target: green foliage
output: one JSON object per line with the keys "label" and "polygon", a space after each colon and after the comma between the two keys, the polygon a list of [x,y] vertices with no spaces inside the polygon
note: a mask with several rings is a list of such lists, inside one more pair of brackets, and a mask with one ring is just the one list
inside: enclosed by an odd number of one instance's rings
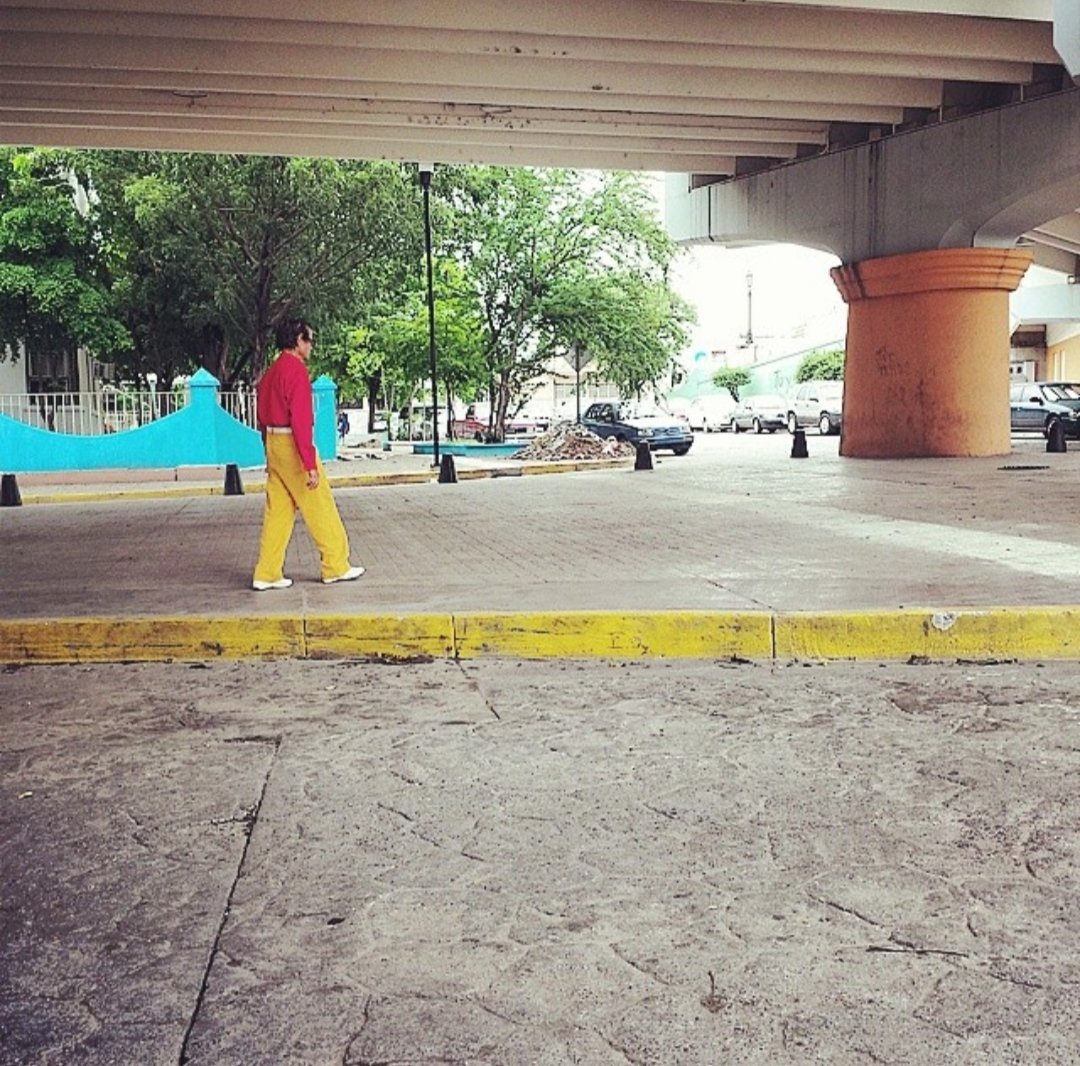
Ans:
{"label": "green foliage", "polygon": [[739,390],[751,384],[751,377],[748,371],[742,368],[725,368],[718,371],[713,375],[712,382],[719,389],[726,389],[735,401],[739,401]]}
{"label": "green foliage", "polygon": [[506,417],[528,398],[528,388],[554,355],[566,354],[575,344],[584,344],[597,358],[593,371],[617,381],[631,393],[667,374],[685,342],[689,310],[667,286],[667,269],[678,251],[651,212],[648,194],[641,176],[619,173],[596,175],[563,170],[540,171],[494,167],[449,168],[442,176],[441,191],[451,211],[444,213],[444,247],[464,266],[464,278],[479,304],[483,330],[483,351],[498,436],[502,435]]}
{"label": "green foliage", "polygon": [[85,195],[85,177],[77,168],[75,155],[56,151],[0,149],[0,359],[6,349],[16,354],[24,344],[27,351],[47,355],[72,352],[83,345],[105,360],[129,345],[129,338],[114,314],[91,205]]}
{"label": "green foliage", "polygon": [[812,353],[804,358],[800,363],[796,371],[794,379],[795,383],[820,380],[843,380],[845,353],[844,349],[834,349],[824,352]]}
{"label": "green foliage", "polygon": [[[256,378],[271,355],[272,328],[287,314],[304,314],[318,329],[312,372],[330,372],[347,401],[366,394],[373,409],[426,388],[430,369],[420,187],[413,167],[387,163],[148,152],[29,152],[0,155],[0,330],[10,344],[88,345],[132,380],[154,373],[163,384],[203,364],[227,387]],[[492,399],[498,433],[528,397],[530,384],[555,357],[583,344],[593,357],[588,373],[614,382],[628,396],[672,375],[692,314],[668,285],[668,270],[678,251],[660,225],[642,176],[480,167],[439,167],[430,196],[435,246],[436,332],[441,398]]]}
{"label": "green foliage", "polygon": [[225,385],[257,377],[269,359],[274,325],[289,314],[303,314],[330,337],[340,330],[366,273],[375,273],[384,259],[400,260],[416,251],[416,227],[408,224],[411,191],[400,165],[297,158],[172,154],[92,153],[96,186],[108,212],[113,266],[122,282],[117,292],[144,356],[153,362],[174,364],[183,350],[189,363],[206,365]]}

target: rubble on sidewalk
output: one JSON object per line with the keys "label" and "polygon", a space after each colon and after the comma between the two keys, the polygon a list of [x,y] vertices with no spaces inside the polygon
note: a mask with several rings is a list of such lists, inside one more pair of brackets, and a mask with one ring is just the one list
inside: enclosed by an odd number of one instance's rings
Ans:
{"label": "rubble on sidewalk", "polygon": [[556,424],[511,456],[515,460],[568,460],[630,458],[636,454],[635,446],[626,442],[620,442],[612,438],[602,438],[581,426],[567,420]]}

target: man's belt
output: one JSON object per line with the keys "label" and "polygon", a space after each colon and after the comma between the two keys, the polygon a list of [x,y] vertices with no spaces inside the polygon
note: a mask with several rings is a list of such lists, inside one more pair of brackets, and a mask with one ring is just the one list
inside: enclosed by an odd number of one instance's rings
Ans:
{"label": "man's belt", "polygon": [[292,428],[288,426],[265,426],[265,432],[269,434],[292,434]]}

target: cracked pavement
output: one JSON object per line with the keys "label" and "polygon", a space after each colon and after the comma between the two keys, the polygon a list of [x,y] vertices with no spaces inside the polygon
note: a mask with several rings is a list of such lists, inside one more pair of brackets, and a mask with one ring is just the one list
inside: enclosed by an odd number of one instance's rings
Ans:
{"label": "cracked pavement", "polygon": [[1073,1063],[1080,1022],[1080,803],[1076,796],[1080,670],[1075,664],[790,664],[449,661],[408,664],[285,662],[5,668],[0,674],[0,1062],[14,1064],[461,1066],[652,1066]]}

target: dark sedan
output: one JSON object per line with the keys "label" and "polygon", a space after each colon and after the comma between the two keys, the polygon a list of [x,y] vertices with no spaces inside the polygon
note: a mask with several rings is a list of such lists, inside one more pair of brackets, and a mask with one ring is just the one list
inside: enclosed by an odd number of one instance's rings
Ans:
{"label": "dark sedan", "polygon": [[610,437],[636,445],[643,442],[653,451],[664,449],[670,450],[676,455],[686,455],[693,444],[693,434],[687,422],[673,416],[660,414],[635,414],[629,404],[613,402],[596,402],[587,409],[582,417],[583,426],[600,437]]}
{"label": "dark sedan", "polygon": [[1048,438],[1054,423],[1059,421],[1066,437],[1080,440],[1080,385],[1064,382],[1035,382],[1014,384],[1010,390],[1010,428],[1013,433],[1037,432]]}

